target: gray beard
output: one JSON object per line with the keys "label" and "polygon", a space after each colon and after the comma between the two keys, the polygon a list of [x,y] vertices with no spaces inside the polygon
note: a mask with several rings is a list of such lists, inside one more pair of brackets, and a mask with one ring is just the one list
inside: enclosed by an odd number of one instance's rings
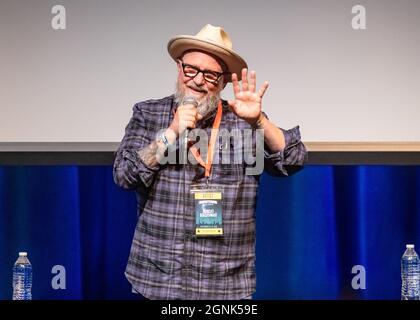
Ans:
{"label": "gray beard", "polygon": [[[204,119],[214,111],[217,107],[218,103],[220,99],[220,91],[219,93],[212,95],[208,95],[200,101],[198,101],[198,104],[197,109],[198,113],[202,115]],[[174,97],[176,105],[181,105],[184,100],[186,97],[185,93],[181,90],[180,90],[178,85],[177,85]]]}

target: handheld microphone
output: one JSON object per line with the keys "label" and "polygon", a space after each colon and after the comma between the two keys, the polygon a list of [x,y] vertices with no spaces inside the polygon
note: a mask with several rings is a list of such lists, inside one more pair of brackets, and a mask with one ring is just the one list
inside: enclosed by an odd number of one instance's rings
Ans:
{"label": "handheld microphone", "polygon": [[[196,108],[198,107],[198,103],[197,99],[193,96],[187,96],[183,98],[181,102],[181,105],[192,105]],[[186,128],[184,133],[185,135],[184,140],[185,152],[186,150],[185,157],[186,164],[188,161],[188,134],[189,136],[188,128]]]}
{"label": "handheld microphone", "polygon": [[197,99],[193,96],[186,96],[186,98],[185,96],[181,102],[181,105],[193,105],[197,108],[198,107],[198,103]]}

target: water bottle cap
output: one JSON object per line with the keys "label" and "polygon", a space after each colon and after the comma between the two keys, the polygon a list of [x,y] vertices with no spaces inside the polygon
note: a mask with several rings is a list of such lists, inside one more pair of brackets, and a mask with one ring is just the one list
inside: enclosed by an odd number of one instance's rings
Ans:
{"label": "water bottle cap", "polygon": [[414,244],[407,244],[406,247],[408,249],[414,249]]}
{"label": "water bottle cap", "polygon": [[19,256],[27,256],[27,252],[19,252]]}

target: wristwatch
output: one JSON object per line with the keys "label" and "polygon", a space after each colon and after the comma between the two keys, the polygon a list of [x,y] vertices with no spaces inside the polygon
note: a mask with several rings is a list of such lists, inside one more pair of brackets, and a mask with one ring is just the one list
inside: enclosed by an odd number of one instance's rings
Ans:
{"label": "wristwatch", "polygon": [[168,148],[170,144],[166,136],[164,130],[162,133],[158,135],[157,141],[159,141],[163,142],[163,143],[166,149],[167,148]]}

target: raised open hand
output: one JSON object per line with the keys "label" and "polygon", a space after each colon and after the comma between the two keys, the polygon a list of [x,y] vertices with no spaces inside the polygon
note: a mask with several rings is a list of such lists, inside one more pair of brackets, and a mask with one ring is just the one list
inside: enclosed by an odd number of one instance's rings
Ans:
{"label": "raised open hand", "polygon": [[258,92],[255,92],[256,84],[256,75],[255,71],[250,71],[250,78],[248,82],[248,71],[245,67],[242,71],[242,90],[240,87],[236,73],[232,73],[232,82],[235,98],[234,100],[229,100],[228,103],[234,113],[239,117],[243,119],[252,125],[254,125],[258,120],[260,116],[262,108],[262,98],[264,94],[268,87],[268,81],[265,81]]}

